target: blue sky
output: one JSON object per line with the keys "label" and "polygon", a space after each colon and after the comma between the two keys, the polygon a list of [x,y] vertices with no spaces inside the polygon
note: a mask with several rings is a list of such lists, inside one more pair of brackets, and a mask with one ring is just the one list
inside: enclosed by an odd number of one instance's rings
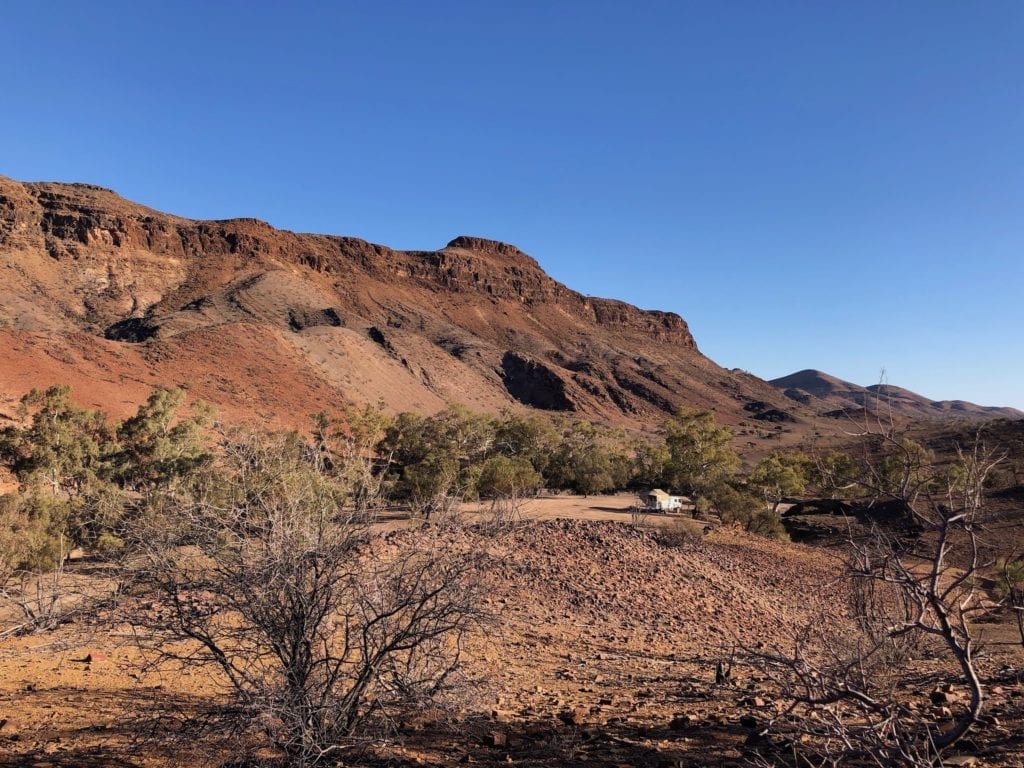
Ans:
{"label": "blue sky", "polygon": [[875,383],[884,367],[889,381],[932,397],[1024,406],[1024,3],[991,1],[811,2],[372,2],[16,3],[0,19],[0,173],[23,180],[87,180],[159,209],[200,218],[255,216],[288,229],[353,235],[403,248],[437,248],[459,233],[512,241],[537,258],[552,275],[580,291],[681,313],[704,351],[719,363],[770,378],[811,366],[862,384]]}

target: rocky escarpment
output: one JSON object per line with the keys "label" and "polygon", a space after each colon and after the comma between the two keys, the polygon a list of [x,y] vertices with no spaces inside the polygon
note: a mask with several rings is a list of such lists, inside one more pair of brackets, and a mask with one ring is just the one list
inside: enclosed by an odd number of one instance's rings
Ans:
{"label": "rocky escarpment", "polygon": [[412,279],[433,290],[455,293],[473,293],[495,300],[515,301],[529,308],[553,303],[583,321],[605,327],[631,330],[648,335],[657,340],[696,350],[696,344],[684,320],[675,313],[639,309],[624,302],[583,296],[549,277],[534,259],[510,244],[476,237],[458,236],[439,251],[397,252],[349,238],[342,242],[345,257],[358,259],[362,266],[387,278]]}
{"label": "rocky escarpment", "polygon": [[[200,359],[192,338],[254,339],[253,326],[272,336],[295,361],[295,371],[346,398],[375,401],[382,396],[392,407],[430,410],[454,399],[485,410],[515,405],[639,423],[657,422],[681,404],[717,408],[725,419],[743,420],[745,401],[767,402],[769,407],[788,408],[786,398],[758,380],[722,370],[700,354],[685,321],[678,314],[640,309],[620,301],[585,296],[550,278],[533,258],[511,244],[463,234],[437,250],[403,251],[351,237],[290,233],[253,218],[203,221],[168,215],[126,200],[104,188],[82,184],[20,183],[0,177],[0,323],[13,333],[48,333],[51,348],[71,343],[71,335],[85,333],[98,340],[97,355],[116,354],[109,345],[137,344],[146,360],[188,360],[189,379],[212,401],[242,397],[240,391],[221,392],[224,366],[250,369],[248,355],[258,360],[262,350],[239,351],[240,360]],[[129,375],[112,362],[102,363],[114,380]],[[275,383],[264,383],[270,401]]]}
{"label": "rocky escarpment", "polygon": [[[469,236],[458,236],[440,250],[402,252],[354,238],[304,235],[278,230],[259,220],[252,218],[199,222],[173,217],[122,200],[112,191],[91,185],[19,184],[7,181],[0,189],[0,246],[7,245],[14,232],[21,234],[22,244],[41,246],[53,259],[81,258],[94,250],[129,253],[142,252],[177,259],[237,257],[239,263],[259,264],[268,260],[302,265],[324,274],[345,274],[354,266],[387,280],[410,279],[439,292],[480,294],[496,299],[513,300],[529,306],[553,302],[583,320],[603,326],[635,330],[666,342],[697,348],[683,318],[673,313],[640,310],[623,302],[586,297],[547,277],[536,261],[511,244]],[[21,186],[27,194],[11,192]]]}

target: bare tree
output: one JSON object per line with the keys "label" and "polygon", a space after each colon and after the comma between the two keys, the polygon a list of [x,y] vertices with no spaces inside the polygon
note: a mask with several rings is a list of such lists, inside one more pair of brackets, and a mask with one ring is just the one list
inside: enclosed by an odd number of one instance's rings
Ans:
{"label": "bare tree", "polygon": [[[847,576],[850,580],[852,626],[844,631],[833,623],[808,627],[791,648],[751,654],[759,666],[769,672],[790,704],[786,715],[798,715],[800,737],[794,749],[804,761],[814,765],[846,765],[850,764],[930,766],[968,733],[983,711],[984,690],[976,665],[972,618],[984,607],[975,583],[981,567],[977,534],[984,503],[984,481],[1002,458],[977,443],[959,454],[958,464],[944,472],[921,462],[921,451],[889,433],[877,436],[902,463],[873,468],[861,481],[865,487],[899,501],[922,532],[909,535],[905,528],[874,525],[869,536],[858,540],[851,536]],[[954,666],[946,678],[948,690],[937,690],[931,707],[911,706],[900,693],[907,681],[907,666],[923,643],[940,651]],[[965,690],[965,702],[952,694],[953,686]]]}
{"label": "bare tree", "polygon": [[195,493],[169,495],[148,516],[133,542],[136,555],[134,593],[157,597],[159,610],[130,609],[129,615],[148,647],[157,650],[159,659],[212,670],[224,684],[239,715],[257,719],[294,766],[313,766],[337,760],[340,754],[379,732],[400,709],[438,697],[455,683],[464,634],[480,616],[472,559],[410,536],[387,539],[370,535],[362,499],[354,509],[343,507],[349,493],[310,460],[296,436],[254,436],[226,441],[220,468]]}

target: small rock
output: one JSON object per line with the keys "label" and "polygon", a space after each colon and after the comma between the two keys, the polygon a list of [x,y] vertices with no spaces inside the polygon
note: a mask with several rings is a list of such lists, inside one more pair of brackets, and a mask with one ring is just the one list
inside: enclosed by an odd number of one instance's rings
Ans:
{"label": "small rock", "polygon": [[589,707],[580,706],[575,707],[575,708],[561,712],[558,716],[560,720],[568,725],[572,725],[579,726],[585,724],[588,720],[591,713]]}
{"label": "small rock", "polygon": [[505,747],[507,744],[507,735],[501,731],[489,731],[484,737],[484,744],[493,747]]}
{"label": "small rock", "polygon": [[699,718],[696,714],[690,713],[688,714],[678,714],[674,715],[672,720],[669,725],[670,730],[683,730],[691,727],[699,722]]}

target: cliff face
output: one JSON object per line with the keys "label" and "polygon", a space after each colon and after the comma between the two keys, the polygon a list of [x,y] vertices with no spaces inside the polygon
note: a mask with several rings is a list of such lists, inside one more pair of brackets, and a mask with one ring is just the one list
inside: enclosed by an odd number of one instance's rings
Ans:
{"label": "cliff face", "polygon": [[231,412],[257,402],[261,414],[280,415],[298,408],[305,414],[337,400],[386,401],[392,408],[431,411],[452,400],[485,410],[517,406],[563,411],[611,421],[651,424],[682,403],[717,409],[725,422],[744,418],[744,406],[753,400],[784,408],[793,404],[759,379],[722,370],[700,354],[684,320],[674,313],[642,310],[622,302],[583,296],[549,277],[533,259],[511,244],[461,235],[437,251],[399,251],[353,238],[302,234],[278,230],[259,220],[195,221],[165,214],[130,202],[103,188],[77,184],[21,183],[0,177],[0,338],[10,364],[0,375],[0,390],[16,397],[31,377],[22,368],[45,356],[47,375],[95,390],[98,401],[127,381],[187,384]]}

